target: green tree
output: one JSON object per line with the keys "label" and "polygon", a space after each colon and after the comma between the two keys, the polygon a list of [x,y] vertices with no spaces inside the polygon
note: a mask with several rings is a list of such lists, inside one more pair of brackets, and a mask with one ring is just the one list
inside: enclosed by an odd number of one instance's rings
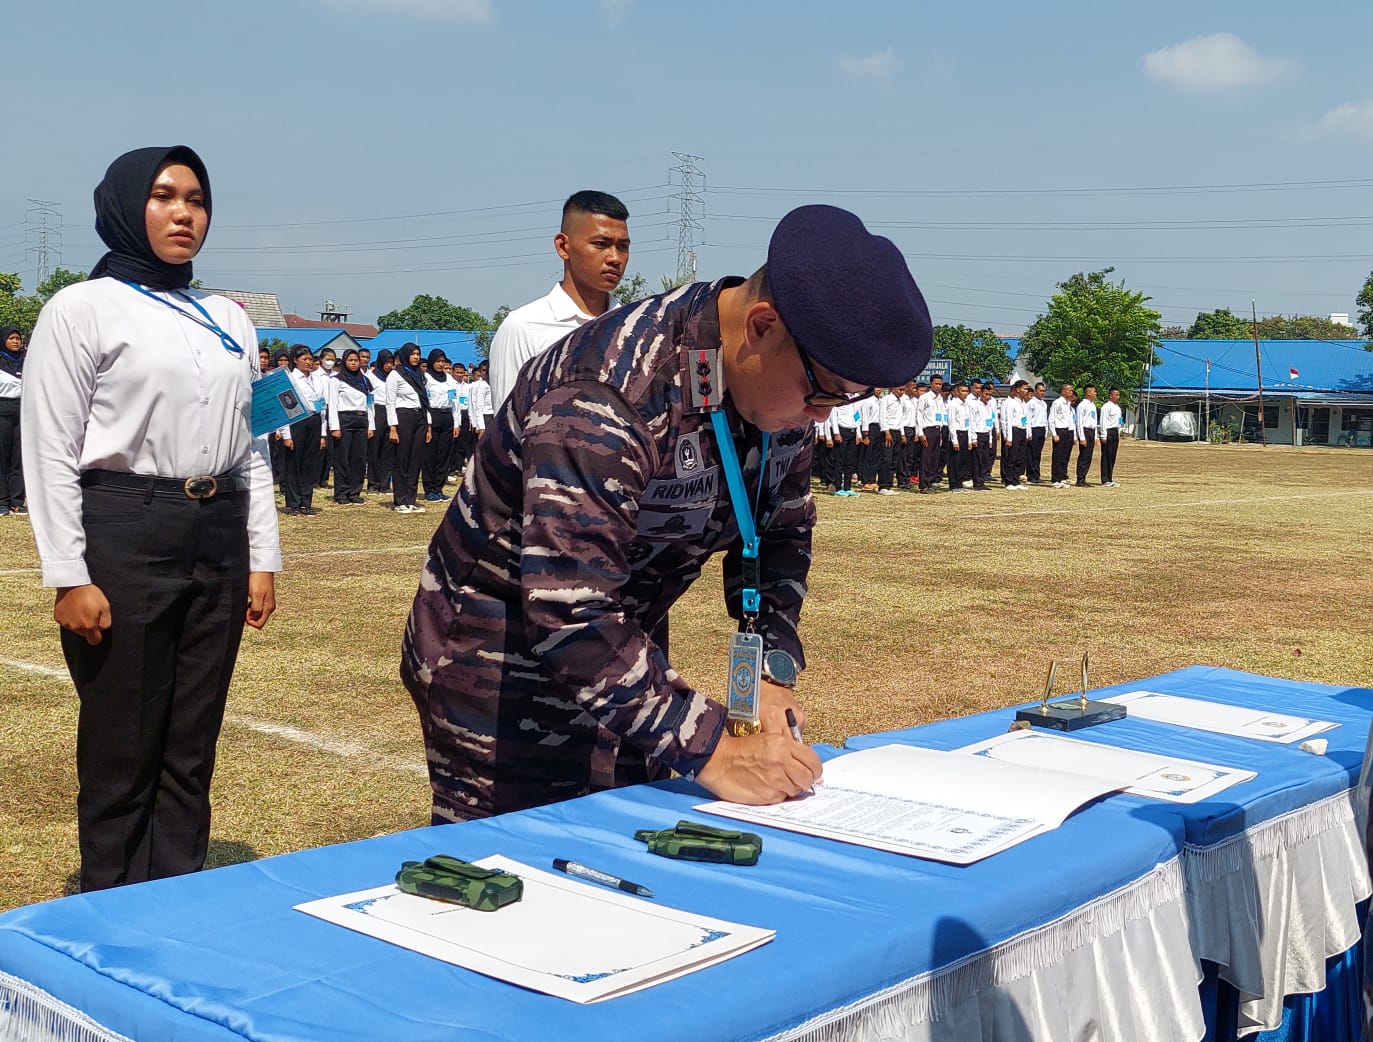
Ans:
{"label": "green tree", "polygon": [[512,309],[507,305],[500,305],[491,318],[487,329],[478,331],[475,340],[475,346],[478,356],[483,359],[489,359],[490,348],[495,332],[504,321]]}
{"label": "green tree", "polygon": [[427,329],[483,332],[493,328],[489,320],[478,312],[462,306],[452,304],[443,297],[422,294],[416,296],[408,307],[379,316],[376,324],[382,329]]}
{"label": "green tree", "polygon": [[1076,274],[1062,284],[1050,300],[1046,314],[1038,316],[1022,338],[1022,356],[1027,367],[1051,385],[1072,382],[1079,386],[1089,382],[1101,387],[1118,386],[1127,406],[1132,398],[1131,392],[1142,384],[1148,369],[1158,361],[1154,351],[1161,330],[1159,313],[1146,306],[1149,296],[1126,289],[1123,278],[1118,284],[1107,279],[1114,269],[1109,267],[1101,271]]}
{"label": "green tree", "polygon": [[279,337],[272,337],[259,339],[259,347],[265,349],[273,356],[280,350],[290,350],[290,344]]}
{"label": "green tree", "polygon": [[0,325],[12,325],[18,327],[26,337],[31,334],[43,305],[59,291],[67,286],[84,281],[85,273],[58,267],[30,296],[21,294],[22,281],[19,275],[11,273],[0,273]]}
{"label": "green tree", "polygon": [[940,325],[935,327],[933,333],[933,357],[949,359],[952,363],[952,370],[955,380],[979,377],[990,377],[1003,382],[1014,369],[1014,363],[1007,350],[1005,343],[990,329],[973,330],[961,324],[956,326]]}
{"label": "green tree", "polygon": [[619,307],[633,303],[650,295],[647,290],[647,281],[641,273],[637,272],[629,279],[622,279],[611,294],[613,307]]}
{"label": "green tree", "polygon": [[1358,330],[1347,325],[1331,322],[1327,317],[1295,315],[1290,316],[1278,315],[1258,319],[1258,336],[1262,339],[1350,340],[1357,337]]}
{"label": "green tree", "polygon": [[1370,273],[1356,299],[1358,307],[1357,317],[1365,337],[1370,338],[1366,348],[1373,351],[1373,272]]}
{"label": "green tree", "polygon": [[1197,318],[1186,334],[1188,339],[1206,340],[1243,339],[1252,336],[1252,328],[1250,322],[1233,314],[1229,309],[1218,309],[1211,312],[1198,313]]}

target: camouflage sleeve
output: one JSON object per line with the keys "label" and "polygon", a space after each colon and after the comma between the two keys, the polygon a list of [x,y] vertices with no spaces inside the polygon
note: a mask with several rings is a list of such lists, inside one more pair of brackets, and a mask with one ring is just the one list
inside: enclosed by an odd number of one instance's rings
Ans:
{"label": "camouflage sleeve", "polygon": [[[799,620],[811,558],[811,536],[816,517],[815,503],[809,489],[815,433],[807,431],[803,449],[796,455],[774,494],[772,511],[761,534],[760,557],[760,609],[758,629],[764,636],[765,647],[784,649],[795,658],[799,667],[804,668],[804,656],[798,632]],[[742,623],[742,558],[740,545],[736,543],[727,553],[723,563],[724,588],[728,612]]]}
{"label": "camouflage sleeve", "polygon": [[653,759],[691,778],[700,770],[714,750],[724,726],[725,708],[691,688],[669,665],[664,654],[620,604],[620,592],[631,574],[626,552],[635,537],[640,496],[658,461],[658,450],[641,419],[613,388],[591,381],[562,385],[534,402],[525,421],[522,443],[525,490],[521,562],[521,590],[526,639],[550,676],[597,722]]}

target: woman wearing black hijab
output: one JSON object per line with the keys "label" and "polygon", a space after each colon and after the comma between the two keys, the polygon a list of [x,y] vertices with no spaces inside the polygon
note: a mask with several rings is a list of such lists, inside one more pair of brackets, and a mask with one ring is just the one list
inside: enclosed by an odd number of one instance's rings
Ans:
{"label": "woman wearing black hijab", "polygon": [[386,380],[386,398],[389,439],[396,447],[396,462],[393,474],[393,507],[399,513],[422,513],[426,510],[415,503],[419,474],[425,446],[432,438],[429,415],[428,394],[419,367],[422,356],[420,346],[408,341],[398,352],[398,363]]}
{"label": "woman wearing black hijab", "polygon": [[211,190],[204,164],[190,148],[179,146],[132,151],[113,161],[94,195],[97,233],[109,248],[86,281],[56,293],[40,313],[25,366],[24,465],[33,487],[30,506],[45,586],[57,588],[54,611],[66,660],[80,700],[77,751],[81,888],[86,891],[198,870],[205,860],[210,824],[209,792],[224,705],[244,625],[262,629],[275,609],[274,574],[282,566],[266,441],[250,431],[251,384],[257,370],[256,334],[243,309],[227,299],[191,289],[192,264],[210,224]]}
{"label": "woman wearing black hijab", "polygon": [[441,348],[435,348],[429,353],[424,377],[428,396],[432,435],[425,447],[425,457],[422,476],[426,502],[446,501],[449,497],[443,491],[450,472],[453,443],[458,423],[457,402],[457,384],[450,376],[450,362]]}
{"label": "woman wearing black hijab", "polygon": [[388,430],[385,394],[385,381],[393,367],[393,357],[390,351],[382,349],[378,354],[372,369],[366,374],[370,388],[369,401],[373,413],[375,436],[368,442],[368,491],[372,493],[384,493],[390,491],[395,457],[395,446],[385,434]]}
{"label": "woman wearing black hijab", "polygon": [[17,327],[3,326],[0,330],[0,516],[26,514],[21,457],[21,397],[24,354],[22,333]]}
{"label": "woman wearing black hijab", "polygon": [[351,347],[344,351],[342,364],[331,386],[332,393],[328,405],[328,427],[335,446],[334,461],[334,500],[341,505],[360,505],[365,502],[361,494],[365,473],[367,444],[374,436],[372,411],[367,404],[371,386],[362,370],[359,352]]}

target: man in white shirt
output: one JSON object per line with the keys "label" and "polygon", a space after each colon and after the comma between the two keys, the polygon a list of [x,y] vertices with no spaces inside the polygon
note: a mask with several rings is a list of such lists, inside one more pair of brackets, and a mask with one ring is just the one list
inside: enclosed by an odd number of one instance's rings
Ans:
{"label": "man in white shirt", "polygon": [[982,386],[979,381],[979,397],[975,400],[970,398],[969,411],[970,432],[976,436],[976,444],[972,473],[973,491],[986,491],[990,476],[997,417],[992,398],[993,385],[989,382]]}
{"label": "man in white shirt", "polygon": [[897,488],[909,490],[918,483],[919,455],[920,445],[918,440],[916,383],[913,379],[904,386],[902,397],[902,422],[904,442],[900,465],[897,472]]}
{"label": "man in white shirt", "polygon": [[940,418],[944,415],[944,407],[941,395],[942,377],[934,374],[930,381],[928,390],[921,394],[917,401],[916,424],[919,431],[921,454],[919,481],[920,494],[929,494],[937,484],[942,436],[944,428]]}
{"label": "man in white shirt", "polygon": [[859,462],[860,477],[863,491],[877,492],[878,488],[877,483],[877,474],[881,453],[880,408],[876,397],[868,397],[858,403],[860,414],[860,433],[862,440]]}
{"label": "man in white shirt", "polygon": [[486,363],[480,363],[473,371],[469,386],[469,407],[474,434],[479,439],[494,416],[494,402],[492,390],[487,379],[488,370]]}
{"label": "man in white shirt", "polygon": [[1029,431],[1026,449],[1025,469],[1026,477],[1030,484],[1037,485],[1041,483],[1041,457],[1047,434],[1047,425],[1048,408],[1045,402],[1046,385],[1041,381],[1035,384],[1032,396],[1027,399],[1026,404]]}
{"label": "man in white shirt", "polygon": [[861,402],[834,408],[830,416],[837,426],[836,449],[836,482],[835,495],[841,497],[854,497],[859,494],[851,488],[853,474],[859,465],[860,444],[863,428]]}
{"label": "man in white shirt", "polygon": [[881,433],[879,486],[878,493],[882,495],[896,495],[895,474],[900,456],[903,451],[904,431],[902,424],[902,399],[899,389],[892,388],[886,391],[879,400],[879,426]]}
{"label": "man in white shirt", "polygon": [[971,433],[968,399],[969,387],[964,381],[955,384],[954,393],[948,404],[948,477],[950,490],[955,493],[966,493],[965,482],[971,485],[974,472],[972,464],[973,451],[976,445],[976,438]]}
{"label": "man in white shirt", "polygon": [[1118,451],[1120,431],[1123,423],[1123,411],[1120,405],[1120,390],[1113,387],[1108,392],[1108,402],[1101,407],[1099,417],[1098,433],[1101,443],[1101,481],[1103,487],[1119,487],[1113,479],[1115,463]]}
{"label": "man in white shirt", "polygon": [[1082,400],[1077,405],[1075,417],[1076,433],[1079,451],[1076,473],[1076,487],[1088,487],[1087,476],[1089,472],[1097,438],[1097,426],[1096,389],[1094,385],[1089,384],[1084,388]]}
{"label": "man in white shirt", "polygon": [[1048,424],[1052,440],[1051,475],[1054,489],[1066,488],[1069,463],[1076,435],[1075,426],[1075,395],[1072,383],[1063,383],[1057,398],[1049,409]]}
{"label": "man in white shirt", "polygon": [[554,237],[555,250],[564,263],[563,279],[545,296],[510,312],[496,331],[490,347],[490,383],[493,405],[499,407],[510,393],[521,366],[563,338],[569,332],[607,312],[612,306],[611,294],[623,277],[629,256],[630,240],[627,224],[628,212],[622,201],[604,192],[586,190],[572,194],[563,205],[561,229]]}
{"label": "man in white shirt", "polygon": [[1028,429],[1028,418],[1026,403],[1029,396],[1029,386],[1026,380],[1018,380],[1012,386],[1010,393],[1004,403],[1001,417],[1003,442],[1002,455],[1002,465],[1003,481],[1007,490],[1022,490],[1026,487],[1020,482],[1023,475]]}

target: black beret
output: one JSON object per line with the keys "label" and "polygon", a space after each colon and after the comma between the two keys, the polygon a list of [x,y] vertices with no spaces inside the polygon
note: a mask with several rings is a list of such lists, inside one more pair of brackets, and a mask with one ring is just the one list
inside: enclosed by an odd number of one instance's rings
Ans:
{"label": "black beret", "polygon": [[807,205],[789,212],[774,230],[768,250],[768,278],[774,304],[787,329],[808,357],[845,380],[870,387],[888,387],[906,382],[924,368],[932,352],[932,325],[928,307],[898,248],[889,239],[871,234],[853,213],[827,205]]}

